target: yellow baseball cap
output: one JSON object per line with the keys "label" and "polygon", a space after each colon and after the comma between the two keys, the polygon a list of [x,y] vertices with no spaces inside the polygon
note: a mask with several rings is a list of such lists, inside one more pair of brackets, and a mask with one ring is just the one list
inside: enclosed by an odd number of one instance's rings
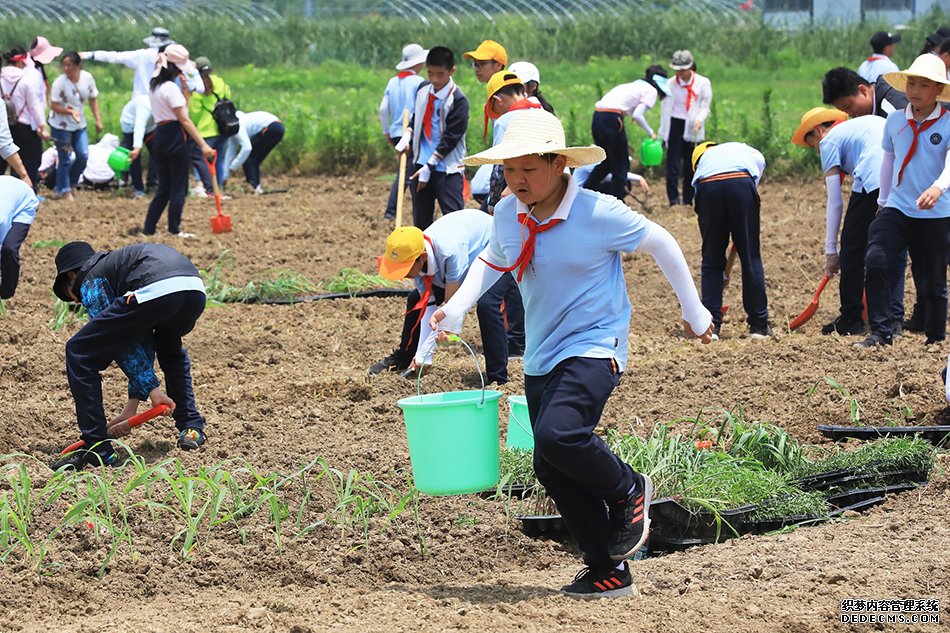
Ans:
{"label": "yellow baseball cap", "polygon": [[390,280],[399,280],[405,277],[417,259],[425,250],[423,232],[415,226],[404,226],[396,229],[389,235],[386,241],[386,253],[378,258],[379,275]]}
{"label": "yellow baseball cap", "polygon": [[481,61],[493,60],[503,65],[507,65],[507,54],[505,48],[500,44],[492,40],[485,40],[479,44],[476,50],[464,53],[463,57],[469,59]]}
{"label": "yellow baseball cap", "polygon": [[692,168],[695,173],[698,162],[702,155],[711,147],[716,145],[718,143],[711,141],[707,141],[697,145],[694,149],[691,158]]}
{"label": "yellow baseball cap", "polygon": [[485,114],[488,119],[497,119],[500,115],[494,112],[491,106],[492,97],[503,87],[511,85],[524,85],[519,76],[509,71],[503,70],[492,75],[486,85],[486,90],[487,98],[485,108]]}

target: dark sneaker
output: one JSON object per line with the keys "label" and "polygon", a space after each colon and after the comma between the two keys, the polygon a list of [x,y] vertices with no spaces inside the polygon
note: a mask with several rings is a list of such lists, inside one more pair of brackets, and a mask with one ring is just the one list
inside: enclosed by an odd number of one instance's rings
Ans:
{"label": "dark sneaker", "polygon": [[889,345],[892,345],[892,339],[886,338],[880,335],[872,333],[862,341],[854,344],[853,347],[864,348],[870,348]]}
{"label": "dark sneaker", "polygon": [[524,347],[519,345],[513,344],[508,344],[508,359],[519,358],[523,358],[524,354]]}
{"label": "dark sneaker", "polygon": [[583,598],[617,598],[634,595],[635,591],[628,564],[624,561],[622,571],[615,568],[605,569],[597,569],[586,567],[577,574],[573,582],[562,587],[561,591],[569,596]]}
{"label": "dark sneaker", "polygon": [[623,500],[614,504],[609,508],[611,526],[608,545],[608,553],[614,560],[623,560],[629,557],[643,546],[647,540],[650,526],[649,509],[653,493],[653,483],[649,476],[636,473],[634,475],[638,480],[634,494]]}
{"label": "dark sneaker", "polygon": [[117,454],[113,452],[104,456],[94,451],[79,449],[59,458],[51,464],[52,471],[67,470],[72,470],[76,471],[81,470],[87,466],[105,466],[114,467],[119,465],[119,458]]}
{"label": "dark sneaker", "polygon": [[370,366],[368,373],[375,375],[387,371],[400,371],[407,368],[409,364],[403,360],[398,349],[395,349],[390,355]]}
{"label": "dark sneaker", "polygon": [[183,450],[188,451],[197,449],[206,442],[206,436],[202,430],[192,428],[188,428],[181,432],[177,444],[177,446]]}
{"label": "dark sneaker", "polygon": [[833,321],[823,326],[821,332],[824,336],[834,333],[841,335],[864,335],[866,330],[863,319],[845,319],[840,316]]}
{"label": "dark sneaker", "polygon": [[395,220],[396,216],[395,212],[392,212],[386,211],[383,216],[384,220]]}
{"label": "dark sneaker", "polygon": [[924,321],[922,316],[918,318],[916,314],[912,314],[911,318],[903,320],[903,330],[909,332],[920,333],[924,332]]}
{"label": "dark sneaker", "polygon": [[925,341],[925,346],[942,343],[945,339],[945,337],[927,337]]}
{"label": "dark sneaker", "polygon": [[774,335],[771,328],[767,323],[763,326],[750,326],[750,340],[763,340],[772,339]]}
{"label": "dark sneaker", "polygon": [[898,337],[903,335],[903,321],[894,321],[891,325],[891,329],[892,337]]}

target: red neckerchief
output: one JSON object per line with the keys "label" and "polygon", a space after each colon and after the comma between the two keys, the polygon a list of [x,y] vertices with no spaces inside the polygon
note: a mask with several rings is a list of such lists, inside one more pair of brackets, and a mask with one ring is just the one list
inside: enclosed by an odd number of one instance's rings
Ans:
{"label": "red neckerchief", "polygon": [[[418,328],[424,316],[425,311],[432,293],[432,287],[434,275],[428,275],[422,274],[423,282],[425,286],[425,291],[421,294],[420,299],[406,314],[415,310],[419,310],[419,315],[415,324],[410,334],[409,341],[412,342],[412,335]],[[434,247],[429,237],[423,234],[424,241],[428,242],[433,251],[434,257]]]}
{"label": "red neckerchief", "polygon": [[399,79],[403,79],[412,76],[416,74],[414,71],[408,70],[404,70],[406,71],[401,71],[397,74],[397,78]]}
{"label": "red neckerchief", "polygon": [[432,118],[434,113],[435,103],[437,98],[435,93],[430,90],[423,118],[423,131],[426,139],[431,140],[432,124]]}
{"label": "red neckerchief", "polygon": [[886,56],[882,55],[873,54],[873,55],[867,58],[866,61],[869,62],[877,61],[886,58]]}
{"label": "red neckerchief", "polygon": [[[509,109],[509,112],[526,109],[532,109],[541,108],[541,105],[533,102],[526,98],[513,104]],[[500,118],[501,115],[493,115],[493,111],[491,111],[491,99],[486,104],[484,110],[484,120],[483,139],[487,138],[487,131],[489,118],[494,119]]]}
{"label": "red neckerchief", "polygon": [[919,135],[931,127],[939,121],[946,111],[942,107],[939,103],[935,106],[940,109],[940,114],[935,118],[926,120],[918,126],[917,122],[912,118],[908,120],[908,124],[912,129],[914,136],[910,147],[904,159],[898,174],[898,186],[901,182],[902,174],[909,163],[916,151]]}
{"label": "red neckerchief", "polygon": [[518,267],[517,282],[521,281],[525,270],[532,259],[537,234],[547,231],[563,221],[562,219],[550,219],[544,224],[540,225],[526,213],[518,213],[519,223],[528,228],[529,234],[515,263],[509,267],[503,267],[497,266],[483,259],[484,262],[492,269],[503,272],[511,272]]}
{"label": "red neckerchief", "polygon": [[693,85],[695,81],[696,73],[694,71],[688,84],[684,85],[677,80],[678,85],[682,88],[686,88],[687,92],[686,107],[687,113],[691,106],[692,100],[697,97],[696,93],[693,89]]}

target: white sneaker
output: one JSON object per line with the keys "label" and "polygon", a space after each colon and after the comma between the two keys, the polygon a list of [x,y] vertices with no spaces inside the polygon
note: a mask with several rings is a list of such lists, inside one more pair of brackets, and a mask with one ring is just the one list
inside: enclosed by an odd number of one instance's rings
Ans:
{"label": "white sneaker", "polygon": [[195,188],[191,190],[191,196],[201,198],[207,198],[208,194],[202,185],[200,185],[195,187]]}
{"label": "white sneaker", "polygon": [[260,184],[255,187],[254,192],[255,194],[262,195],[264,194],[264,190],[262,186]]}
{"label": "white sneaker", "polygon": [[176,236],[182,239],[187,239],[194,238],[195,234],[181,231]]}

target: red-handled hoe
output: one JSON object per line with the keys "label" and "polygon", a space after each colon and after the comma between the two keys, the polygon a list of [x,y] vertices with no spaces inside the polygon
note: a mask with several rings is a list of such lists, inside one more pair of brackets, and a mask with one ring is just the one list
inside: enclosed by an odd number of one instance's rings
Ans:
{"label": "red-handled hoe", "polygon": [[830,279],[829,275],[824,275],[810,303],[789,325],[790,330],[794,330],[800,327],[809,321],[816,313],[818,309],[820,296]]}
{"label": "red-handled hoe", "polygon": [[[163,414],[171,408],[166,404],[161,404],[109,427],[108,432],[111,438],[120,435],[125,435],[131,429],[141,425]],[[84,440],[80,440],[71,444],[61,451],[61,456],[79,449],[85,445]],[[117,431],[122,431],[118,435]]]}

